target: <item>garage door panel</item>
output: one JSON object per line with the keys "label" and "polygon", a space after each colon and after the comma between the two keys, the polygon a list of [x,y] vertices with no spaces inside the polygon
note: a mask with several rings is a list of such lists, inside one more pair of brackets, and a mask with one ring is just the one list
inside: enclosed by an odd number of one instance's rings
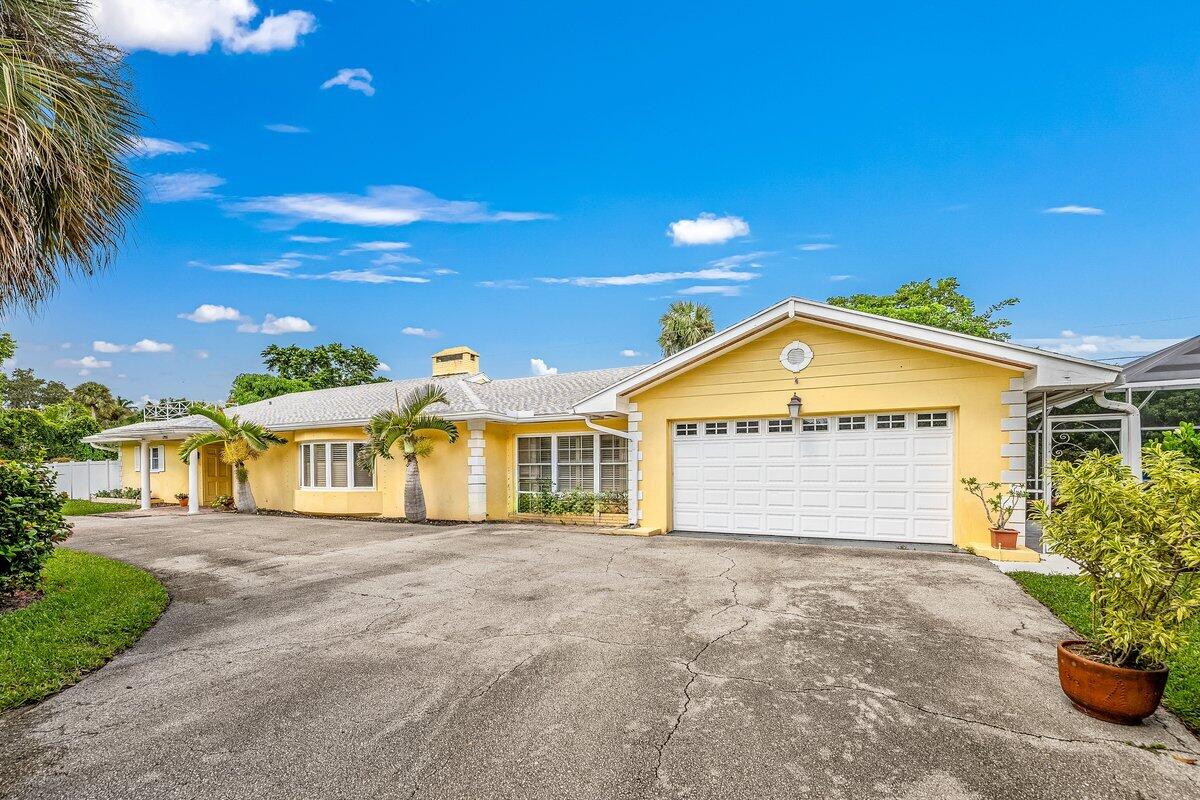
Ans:
{"label": "garage door panel", "polygon": [[868,413],[865,429],[838,431],[836,418],[830,418],[830,431],[804,431],[799,424],[792,433],[767,433],[768,424],[760,420],[759,433],[737,433],[731,421],[725,435],[706,432],[720,428],[699,423],[699,436],[677,438],[674,443],[674,522],[676,529],[897,541],[952,542],[954,429],[916,429],[916,412],[891,412],[878,419]]}

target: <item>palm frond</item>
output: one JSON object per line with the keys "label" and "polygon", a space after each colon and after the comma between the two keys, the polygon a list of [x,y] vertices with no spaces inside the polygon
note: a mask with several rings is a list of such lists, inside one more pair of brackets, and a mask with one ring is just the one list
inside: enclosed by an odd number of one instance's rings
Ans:
{"label": "palm frond", "polygon": [[215,424],[227,433],[231,433],[237,429],[237,416],[227,416],[223,409],[208,406],[200,404],[193,404],[189,409],[191,413],[204,417]]}
{"label": "palm frond", "polygon": [[409,429],[411,434],[428,431],[435,431],[443,433],[448,437],[449,443],[453,444],[459,437],[459,432],[454,423],[435,415],[422,415],[410,420]]}
{"label": "palm frond", "polygon": [[211,444],[219,444],[224,442],[224,436],[216,432],[206,432],[194,434],[183,441],[180,446],[178,452],[181,461],[186,462],[192,452]]}
{"label": "palm frond", "polygon": [[430,406],[440,403],[445,403],[447,399],[445,390],[435,384],[430,383],[416,388],[405,398],[403,403],[398,410],[399,414],[410,421],[424,414]]}

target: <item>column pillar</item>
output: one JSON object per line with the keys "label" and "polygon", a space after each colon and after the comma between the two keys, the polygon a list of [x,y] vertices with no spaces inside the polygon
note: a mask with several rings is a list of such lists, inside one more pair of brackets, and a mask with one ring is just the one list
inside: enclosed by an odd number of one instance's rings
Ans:
{"label": "column pillar", "polygon": [[627,421],[627,429],[629,436],[627,454],[628,461],[627,466],[628,520],[630,525],[639,526],[642,515],[640,508],[641,493],[639,489],[641,476],[640,470],[642,454],[640,447],[642,436],[639,426],[644,416],[637,409],[637,403],[629,403],[628,408]]}
{"label": "column pillar", "polygon": [[140,464],[140,507],[143,511],[151,509],[150,498],[151,493],[150,472],[150,443],[146,440],[142,440],[140,444],[140,450],[139,454]]}
{"label": "column pillar", "polygon": [[[1009,390],[1001,393],[1001,402],[1005,409],[1005,416],[1002,422],[1002,429],[1008,434],[1007,441],[1001,446],[1001,455],[1005,460],[1007,468],[1001,472],[1000,482],[1017,486],[1023,489],[1027,486],[1028,471],[1027,466],[1027,394],[1024,390],[1024,383],[1022,378],[1012,378],[1010,382]],[[1022,497],[1016,500],[1015,509],[1008,526],[1018,531],[1018,543],[1024,546],[1026,522],[1026,499]]]}
{"label": "column pillar", "polygon": [[200,514],[200,503],[199,496],[200,490],[199,467],[199,461],[200,455],[198,447],[189,454],[188,463],[188,480],[189,494],[188,515]]}
{"label": "column pillar", "polygon": [[469,521],[484,521],[487,516],[487,494],[485,440],[485,420],[468,420],[468,442],[467,511]]}

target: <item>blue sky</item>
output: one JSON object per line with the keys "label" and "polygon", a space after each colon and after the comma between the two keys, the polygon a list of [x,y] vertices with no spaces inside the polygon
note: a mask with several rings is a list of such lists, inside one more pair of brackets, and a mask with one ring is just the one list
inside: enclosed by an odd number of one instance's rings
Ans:
{"label": "blue sky", "polygon": [[247,0],[186,0],[170,15],[151,14],[167,0],[95,0],[99,29],[124,48],[146,118],[144,155],[132,161],[148,194],[125,248],[109,272],[67,285],[32,318],[17,313],[2,322],[21,343],[17,363],[72,384],[94,377],[128,397],[175,395],[221,400],[234,374],[261,369],[258,353],[268,344],[362,344],[401,376],[427,374],[429,353],[451,344],[470,344],[494,377],[532,374],[534,358],[560,372],[654,360],[657,318],[671,300],[687,296],[710,304],[721,327],[791,294],[820,299],[839,293],[888,291],[907,280],[954,275],[981,304],[1016,294],[1014,338],[1093,357],[1134,355],[1200,331],[1195,289],[1200,232],[1200,105],[1200,10],[1193,4],[959,4],[653,3],[284,0],[268,17]]}

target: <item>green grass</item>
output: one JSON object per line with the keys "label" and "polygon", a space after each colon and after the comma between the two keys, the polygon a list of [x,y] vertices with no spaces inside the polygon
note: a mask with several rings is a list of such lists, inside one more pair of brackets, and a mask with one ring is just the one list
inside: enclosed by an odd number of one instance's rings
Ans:
{"label": "green grass", "polygon": [[0,710],[45,698],[73,684],[137,641],[162,613],[169,601],[164,587],[148,573],[134,567],[99,556],[58,548],[44,569],[44,597],[25,608],[0,615]]}
{"label": "green grass", "polygon": [[[1083,636],[1090,634],[1091,620],[1089,591],[1083,581],[1075,576],[1043,575],[1026,572],[1015,572],[1010,575],[1025,591],[1045,605],[1068,625]],[[1192,730],[1200,730],[1200,617],[1195,617],[1186,625],[1187,642],[1174,656],[1169,663],[1170,673],[1162,704],[1178,715]]]}
{"label": "green grass", "polygon": [[65,516],[80,516],[131,510],[137,507],[136,504],[121,504],[101,503],[85,500],[72,499],[64,502],[62,511]]}

